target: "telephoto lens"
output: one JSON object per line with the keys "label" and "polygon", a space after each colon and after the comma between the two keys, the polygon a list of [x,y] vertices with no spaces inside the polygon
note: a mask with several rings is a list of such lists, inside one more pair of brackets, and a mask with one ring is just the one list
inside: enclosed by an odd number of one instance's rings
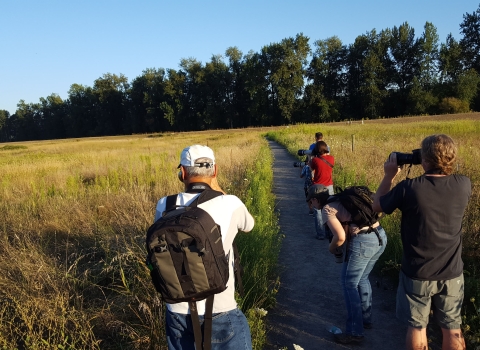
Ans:
{"label": "telephoto lens", "polygon": [[414,149],[416,150],[412,150],[412,153],[408,153],[394,152],[392,153],[396,153],[397,163],[398,166],[401,166],[407,164],[413,165],[417,165],[421,164],[422,159],[421,158],[421,149]]}
{"label": "telephoto lens", "polygon": [[297,153],[299,156],[310,155],[312,154],[312,151],[310,150],[298,150]]}

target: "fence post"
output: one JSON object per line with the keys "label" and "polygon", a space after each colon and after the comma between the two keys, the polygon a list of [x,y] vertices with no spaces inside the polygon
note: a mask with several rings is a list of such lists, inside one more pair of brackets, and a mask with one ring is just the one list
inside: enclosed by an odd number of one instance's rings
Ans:
{"label": "fence post", "polygon": [[351,147],[353,153],[354,151],[355,137],[354,133],[353,135],[352,133],[352,146]]}

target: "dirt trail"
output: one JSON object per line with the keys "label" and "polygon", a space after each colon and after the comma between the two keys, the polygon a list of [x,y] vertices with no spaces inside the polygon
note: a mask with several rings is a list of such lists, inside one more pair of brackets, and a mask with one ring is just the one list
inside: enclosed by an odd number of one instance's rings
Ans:
{"label": "dirt trail", "polygon": [[320,241],[315,239],[314,219],[308,213],[303,190],[303,179],[299,178],[300,170],[292,166],[296,159],[277,143],[269,142],[274,156],[274,192],[276,196],[276,208],[279,212],[281,233],[285,235],[279,259],[281,274],[281,285],[277,298],[277,306],[268,312],[267,321],[269,326],[267,350],[282,349],[293,349],[294,343],[306,350],[333,349],[378,349],[399,350],[404,349],[406,329],[395,317],[395,291],[391,285],[371,274],[370,279],[373,290],[373,315],[374,329],[365,330],[365,341],[360,345],[340,345],[335,343],[332,334],[327,331],[327,327],[334,325],[344,330],[345,326],[346,312],[340,281],[341,264],[335,263],[334,258],[328,251],[328,240]]}

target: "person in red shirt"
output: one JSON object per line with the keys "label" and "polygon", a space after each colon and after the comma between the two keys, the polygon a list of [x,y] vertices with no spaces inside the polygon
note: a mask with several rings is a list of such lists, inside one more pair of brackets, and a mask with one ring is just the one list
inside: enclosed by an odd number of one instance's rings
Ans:
{"label": "person in red shirt", "polygon": [[[313,184],[320,184],[327,187],[330,195],[334,194],[332,173],[334,164],[334,157],[328,154],[329,150],[327,144],[323,141],[318,141],[315,146],[312,152],[312,157],[309,163],[310,168],[314,174],[313,179]],[[320,240],[325,239],[326,235],[325,229],[322,218],[321,211],[314,209],[314,214],[316,234],[316,238]]]}
{"label": "person in red shirt", "polygon": [[334,163],[334,157],[328,154],[328,146],[324,141],[320,141],[316,143],[315,147],[312,152],[312,157],[310,161],[310,167],[314,173],[313,180],[313,184],[321,184],[325,186],[329,189],[330,194],[333,195],[333,182],[332,175]]}

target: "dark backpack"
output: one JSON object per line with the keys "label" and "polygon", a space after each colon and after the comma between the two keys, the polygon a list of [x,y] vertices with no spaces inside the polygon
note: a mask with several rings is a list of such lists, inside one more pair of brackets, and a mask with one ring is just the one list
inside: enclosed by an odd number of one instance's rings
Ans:
{"label": "dark backpack", "polygon": [[[198,349],[210,349],[211,343],[211,334],[212,314],[214,295],[224,291],[227,287],[229,276],[228,260],[224,252],[220,228],[206,211],[196,206],[223,194],[207,188],[188,206],[176,206],[177,195],[168,196],[166,202],[166,209],[162,216],[147,230],[146,245],[148,253],[147,260],[153,284],[164,300],[169,303],[188,302],[192,316],[196,347]],[[204,330],[204,344],[201,343],[202,338],[197,309],[196,301],[207,299],[206,304]]]}
{"label": "dark backpack", "polygon": [[379,220],[379,214],[372,209],[374,193],[367,186],[352,186],[344,189],[337,189],[337,193],[327,200],[326,204],[337,201],[340,201],[341,205],[351,214],[351,221],[347,222],[342,222],[342,224],[349,224],[353,223],[360,228],[369,227],[369,232],[375,232],[378,238],[381,246],[383,243],[376,229],[371,226]]}

